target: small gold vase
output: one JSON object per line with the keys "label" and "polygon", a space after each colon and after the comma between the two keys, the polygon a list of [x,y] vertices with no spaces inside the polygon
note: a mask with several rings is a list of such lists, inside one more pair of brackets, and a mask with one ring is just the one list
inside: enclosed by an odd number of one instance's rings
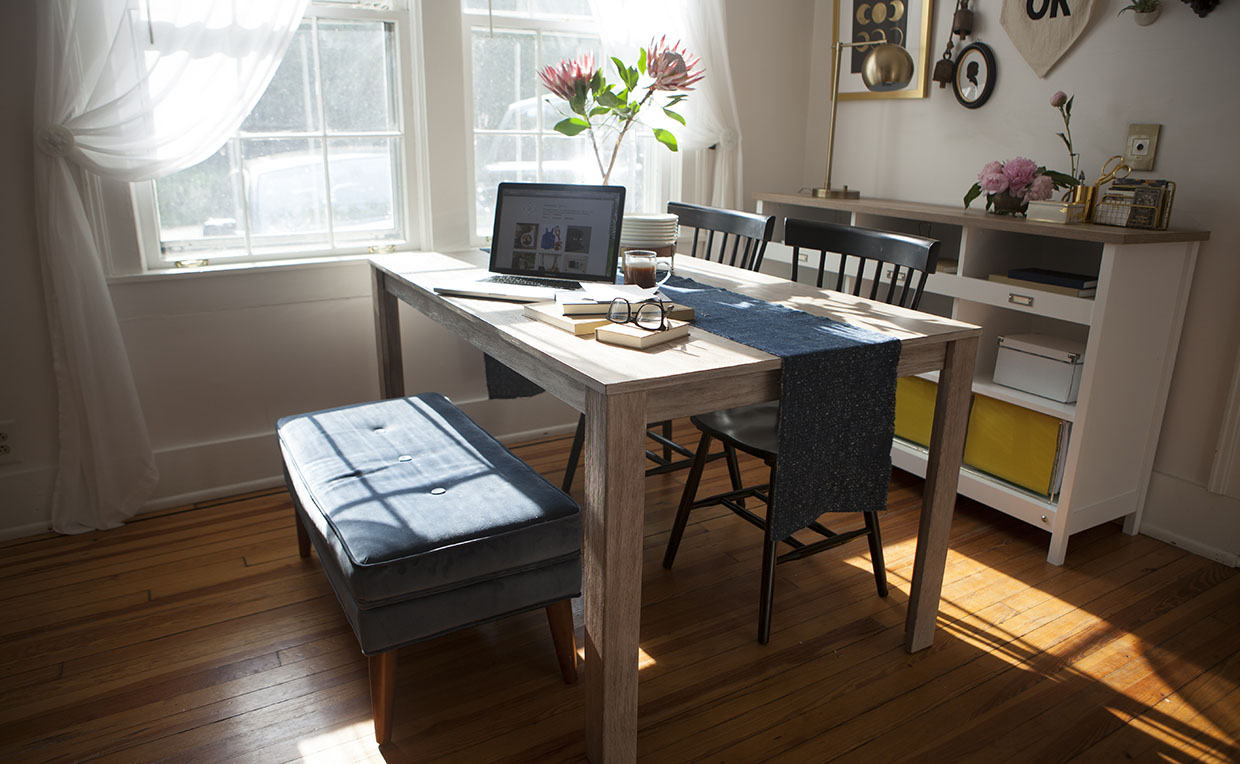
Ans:
{"label": "small gold vase", "polygon": [[1084,205],[1084,215],[1083,222],[1090,222],[1092,218],[1093,207],[1096,196],[1097,186],[1083,184],[1072,187],[1066,200],[1070,203]]}

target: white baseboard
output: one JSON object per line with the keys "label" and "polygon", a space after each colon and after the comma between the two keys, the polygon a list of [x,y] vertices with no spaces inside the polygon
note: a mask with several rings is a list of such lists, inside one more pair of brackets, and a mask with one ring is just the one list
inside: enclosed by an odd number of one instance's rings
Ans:
{"label": "white baseboard", "polygon": [[0,528],[0,541],[38,535],[51,531],[50,521],[45,522],[40,522],[19,526]]}
{"label": "white baseboard", "polygon": [[1232,567],[1240,567],[1240,501],[1208,491],[1207,487],[1155,471],[1152,475],[1140,528],[1140,533]]}

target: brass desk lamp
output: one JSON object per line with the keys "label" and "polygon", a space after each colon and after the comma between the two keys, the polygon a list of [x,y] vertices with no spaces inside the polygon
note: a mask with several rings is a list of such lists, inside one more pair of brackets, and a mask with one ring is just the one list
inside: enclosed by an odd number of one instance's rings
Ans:
{"label": "brass desk lamp", "polygon": [[887,42],[884,33],[880,43],[875,46],[875,41],[851,42],[836,42],[833,53],[834,60],[825,183],[824,187],[812,189],[812,196],[820,198],[841,198],[854,199],[860,197],[859,191],[846,187],[836,189],[831,187],[831,175],[840,71],[842,64],[842,53],[844,49],[870,45],[874,46],[867,54],[862,64],[861,78],[867,89],[877,92],[891,91],[902,89],[912,80],[914,64],[911,56],[906,49],[899,45]]}

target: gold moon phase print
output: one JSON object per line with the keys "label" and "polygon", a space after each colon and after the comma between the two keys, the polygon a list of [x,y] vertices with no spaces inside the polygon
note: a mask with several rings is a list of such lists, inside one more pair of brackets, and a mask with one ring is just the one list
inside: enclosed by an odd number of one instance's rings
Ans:
{"label": "gold moon phase print", "polygon": [[[889,42],[901,44],[907,39],[907,20],[905,0],[891,0],[876,2],[854,0],[853,25],[851,42],[866,42],[885,38]],[[850,72],[859,75],[865,55],[873,48],[868,45],[851,49]]]}

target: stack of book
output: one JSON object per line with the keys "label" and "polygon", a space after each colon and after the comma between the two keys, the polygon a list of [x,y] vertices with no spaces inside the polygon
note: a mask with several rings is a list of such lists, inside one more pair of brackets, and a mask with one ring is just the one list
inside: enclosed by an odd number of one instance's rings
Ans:
{"label": "stack of book", "polygon": [[627,324],[614,324],[606,317],[611,303],[570,298],[554,302],[530,303],[522,307],[525,315],[577,336],[593,337],[603,342],[642,349],[665,343],[688,335],[689,322],[696,316],[692,307],[673,303],[667,309],[669,328],[663,331],[653,332]]}
{"label": "stack of book", "polygon": [[989,280],[1006,284],[1025,287],[1075,297],[1095,297],[1097,289],[1098,277],[1040,268],[1018,268],[1009,270],[1006,274],[990,274]]}

